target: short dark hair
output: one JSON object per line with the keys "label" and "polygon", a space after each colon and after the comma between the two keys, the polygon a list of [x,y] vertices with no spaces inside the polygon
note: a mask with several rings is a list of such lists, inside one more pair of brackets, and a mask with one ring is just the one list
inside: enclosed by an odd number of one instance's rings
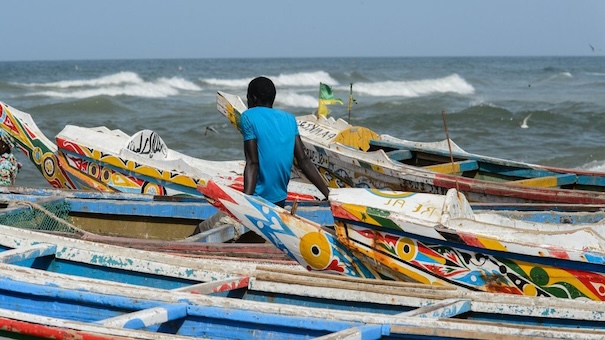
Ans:
{"label": "short dark hair", "polygon": [[258,100],[259,104],[265,105],[270,107],[273,105],[276,95],[276,89],[273,82],[269,78],[260,76],[254,79],[249,83],[248,90],[248,95],[253,95]]}

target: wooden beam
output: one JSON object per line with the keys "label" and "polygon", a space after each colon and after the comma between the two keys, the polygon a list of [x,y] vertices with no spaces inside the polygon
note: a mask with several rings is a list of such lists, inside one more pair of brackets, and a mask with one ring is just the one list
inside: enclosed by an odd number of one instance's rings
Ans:
{"label": "wooden beam", "polygon": [[249,283],[249,278],[250,277],[246,276],[239,277],[227,278],[226,279],[203,283],[172,289],[172,291],[179,292],[189,292],[197,294],[207,294],[219,292],[223,292],[241,288],[247,288]]}
{"label": "wooden beam", "polygon": [[39,243],[31,246],[17,248],[0,253],[0,263],[5,263],[9,264],[14,263],[45,256],[54,255],[56,252],[56,245],[52,244]]}

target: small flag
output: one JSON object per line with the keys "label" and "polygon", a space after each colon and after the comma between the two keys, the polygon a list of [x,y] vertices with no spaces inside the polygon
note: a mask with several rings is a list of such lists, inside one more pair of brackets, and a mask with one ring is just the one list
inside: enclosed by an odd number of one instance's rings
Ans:
{"label": "small flag", "polygon": [[320,83],[319,95],[318,116],[326,117],[330,111],[326,106],[329,105],[338,103],[342,105],[344,103],[341,99],[334,97],[331,87],[323,83]]}

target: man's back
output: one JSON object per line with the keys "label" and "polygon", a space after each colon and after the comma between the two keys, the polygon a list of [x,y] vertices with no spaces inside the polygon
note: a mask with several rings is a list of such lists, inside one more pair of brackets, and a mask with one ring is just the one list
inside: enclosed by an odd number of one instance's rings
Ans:
{"label": "man's back", "polygon": [[272,202],[278,202],[284,200],[287,196],[287,189],[294,157],[295,138],[298,134],[298,128],[294,116],[284,111],[261,106],[257,106],[246,110],[242,115],[241,122],[244,141],[256,140],[258,152],[259,170],[258,179],[254,193]]}

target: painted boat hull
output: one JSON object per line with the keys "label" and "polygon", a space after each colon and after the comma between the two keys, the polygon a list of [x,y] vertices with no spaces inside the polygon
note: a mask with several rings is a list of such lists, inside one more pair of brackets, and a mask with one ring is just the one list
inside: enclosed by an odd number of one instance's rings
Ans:
{"label": "painted boat hull", "polygon": [[[275,244],[308,269],[369,278],[386,278],[496,293],[594,300],[602,301],[605,297],[605,243],[601,236],[605,218],[603,212],[560,213],[553,211],[523,215],[523,221],[514,216],[520,212],[493,213],[484,211],[475,216],[470,205],[453,191],[446,196],[428,194],[357,189],[333,189],[330,198],[335,221],[335,237],[309,238],[321,232],[329,233],[306,220],[283,212],[268,202],[210,183],[203,192],[211,198],[214,205]],[[363,272],[333,270],[325,264],[337,263],[339,254],[346,254],[346,263],[363,264]],[[285,242],[282,234],[288,234],[290,243]],[[335,248],[349,250],[339,252],[329,251]]]}
{"label": "painted boat hull", "polygon": [[[104,127],[86,128],[68,125],[56,137],[57,145],[49,140],[39,129],[31,116],[4,103],[0,103],[2,110],[0,117],[0,127],[13,137],[18,147],[33,163],[52,187],[59,188],[137,193],[166,196],[186,195],[199,196],[197,186],[212,178],[239,189],[243,189],[243,161],[210,161],[194,158],[169,149],[158,135],[154,131],[143,130],[130,137],[119,130],[110,130]],[[322,195],[312,184],[294,180],[289,186],[289,200],[313,200]]]}
{"label": "painted boat hull", "polygon": [[[293,262],[290,258],[272,245],[268,244],[234,220],[223,217],[215,220],[218,210],[201,197],[170,197],[120,193],[110,193],[87,191],[15,187],[1,187],[0,192],[0,224],[42,232],[53,233],[86,240],[135,248],[176,254],[192,257],[227,257],[238,258],[244,261],[283,262]],[[333,225],[333,219],[327,202],[299,202],[299,213],[326,225]],[[200,231],[198,226],[206,220],[211,222]]]}

